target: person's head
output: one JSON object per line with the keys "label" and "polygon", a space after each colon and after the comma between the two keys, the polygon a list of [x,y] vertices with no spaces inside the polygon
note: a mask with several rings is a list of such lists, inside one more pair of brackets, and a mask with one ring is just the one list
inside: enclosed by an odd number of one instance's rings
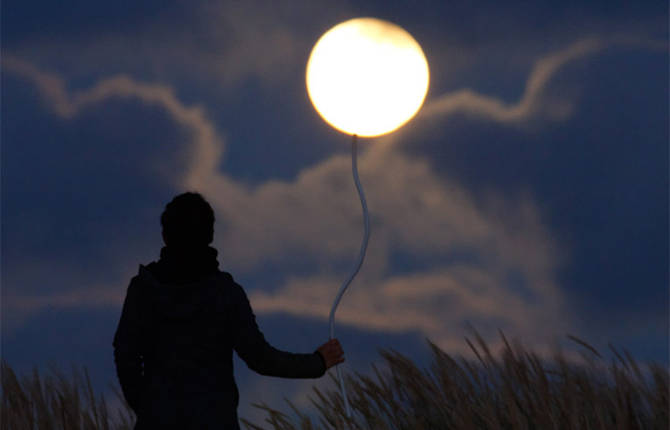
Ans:
{"label": "person's head", "polygon": [[162,234],[165,244],[170,247],[187,248],[195,248],[209,245],[213,241],[214,225],[215,219],[213,209],[205,199],[198,193],[186,192],[175,197],[167,204],[161,216]]}

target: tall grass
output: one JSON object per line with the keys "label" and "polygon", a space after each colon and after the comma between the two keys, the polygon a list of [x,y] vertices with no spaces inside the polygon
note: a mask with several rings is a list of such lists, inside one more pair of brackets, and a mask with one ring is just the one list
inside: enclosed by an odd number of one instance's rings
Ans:
{"label": "tall grass", "polygon": [[119,389],[115,388],[116,395],[121,399],[122,407],[110,415],[108,403],[103,395],[96,396],[86,369],[73,368],[71,375],[67,375],[53,366],[48,374],[42,377],[36,368],[32,373],[19,378],[9,365],[3,360],[0,365],[1,375],[1,386],[0,429],[7,430],[131,430],[134,423],[134,414],[122,398]]}
{"label": "tall grass", "polygon": [[[515,429],[669,429],[669,371],[655,363],[648,364],[646,375],[627,351],[622,354],[610,345],[615,357],[609,365],[597,350],[585,342],[573,336],[568,337],[582,346],[583,363],[570,363],[558,349],[549,360],[542,360],[537,354],[527,351],[516,342],[512,347],[501,331],[504,348],[496,358],[484,341],[475,331],[476,346],[465,338],[477,359],[454,358],[429,341],[432,352],[432,363],[429,369],[421,369],[407,357],[395,351],[382,350],[383,370],[373,365],[373,377],[357,373],[346,377],[347,394],[353,411],[351,420],[347,417],[337,383],[332,377],[333,388],[324,392],[314,387],[311,401],[317,413],[311,417],[288,402],[292,415],[263,404],[253,405],[267,412],[266,422],[271,429],[283,430],[302,429]],[[246,428],[256,430],[264,428],[242,419]]]}
{"label": "tall grass", "polygon": [[[289,402],[290,412],[282,412],[262,403],[254,405],[266,412],[265,428],[281,430],[298,429],[532,429],[669,429],[669,374],[667,369],[651,362],[642,370],[627,351],[620,352],[610,345],[615,357],[609,364],[596,349],[574,336],[568,336],[582,346],[582,363],[569,362],[559,350],[547,361],[516,343],[511,345],[500,332],[504,345],[500,354],[494,355],[481,337],[475,331],[475,343],[465,339],[477,358],[473,360],[451,356],[429,341],[433,360],[429,368],[421,368],[401,353],[391,350],[381,350],[382,366],[372,366],[372,376],[356,373],[346,376],[348,394],[353,412],[352,419],[346,418],[336,379],[332,378],[332,388],[323,391],[313,387],[312,411],[300,411]],[[1,388],[0,429],[130,430],[134,423],[134,416],[117,388],[113,389],[121,403],[120,409],[110,413],[110,405],[103,396],[95,396],[87,371],[74,368],[69,376],[54,368],[44,376],[37,371],[19,378],[4,360],[1,364]],[[241,418],[247,429],[257,430],[264,428]]]}

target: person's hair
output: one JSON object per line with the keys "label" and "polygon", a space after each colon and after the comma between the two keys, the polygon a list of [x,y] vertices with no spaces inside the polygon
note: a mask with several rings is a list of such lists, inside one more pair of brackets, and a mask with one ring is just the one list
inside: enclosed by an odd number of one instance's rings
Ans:
{"label": "person's hair", "polygon": [[188,248],[208,245],[213,241],[214,225],[215,218],[213,209],[207,201],[199,193],[187,192],[176,196],[167,204],[164,211],[161,216],[161,222],[163,234],[166,245],[178,247],[188,247]]}

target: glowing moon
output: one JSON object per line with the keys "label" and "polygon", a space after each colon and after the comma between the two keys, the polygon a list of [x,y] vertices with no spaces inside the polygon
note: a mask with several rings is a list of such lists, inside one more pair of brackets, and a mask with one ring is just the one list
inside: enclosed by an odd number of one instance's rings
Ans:
{"label": "glowing moon", "polygon": [[427,60],[419,44],[408,32],[393,23],[373,18],[357,18],[340,23],[323,34],[314,47],[307,62],[306,83],[309,96],[315,108],[325,121],[342,132],[365,137],[372,137],[392,132],[410,120],[419,111],[427,93],[429,81],[429,72]]}

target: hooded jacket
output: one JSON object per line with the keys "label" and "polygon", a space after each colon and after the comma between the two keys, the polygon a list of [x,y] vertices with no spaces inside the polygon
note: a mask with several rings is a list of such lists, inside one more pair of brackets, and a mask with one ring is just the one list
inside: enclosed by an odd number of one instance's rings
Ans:
{"label": "hooded jacket", "polygon": [[124,396],[137,416],[136,429],[201,428],[238,429],[237,410],[239,396],[233,373],[233,349],[250,368],[263,375],[291,378],[318,378],[325,373],[325,362],[319,353],[295,354],[276,349],[267,342],[259,329],[245,292],[230,274],[219,270],[215,248],[208,248],[196,251],[182,252],[163,248],[160,260],[146,266],[140,265],[138,273],[130,282],[113,343],[116,369]]}

